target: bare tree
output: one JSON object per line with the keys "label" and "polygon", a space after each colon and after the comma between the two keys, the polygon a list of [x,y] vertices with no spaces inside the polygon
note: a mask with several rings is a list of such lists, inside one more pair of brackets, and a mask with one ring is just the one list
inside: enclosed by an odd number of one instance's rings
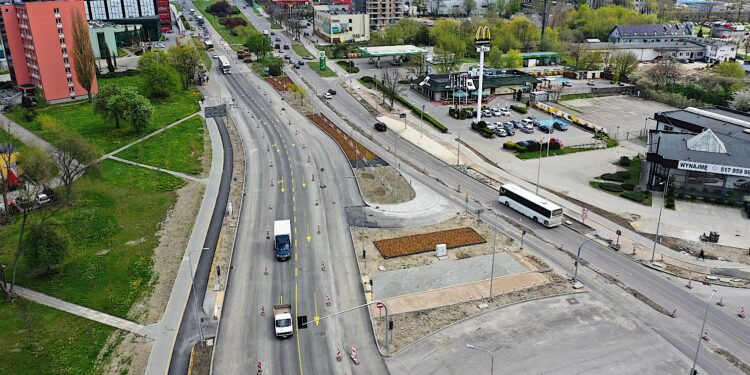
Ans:
{"label": "bare tree", "polygon": [[60,140],[56,142],[55,147],[52,151],[52,160],[59,170],[58,177],[65,187],[66,191],[66,202],[71,203],[73,199],[72,185],[76,178],[84,174],[92,166],[91,163],[96,159],[96,154],[93,147],[80,136],[76,134],[68,133],[60,134]]}
{"label": "bare tree", "polygon": [[660,88],[664,88],[678,83],[684,76],[684,72],[680,65],[672,61],[666,61],[653,67],[647,71],[646,75],[650,79]]}
{"label": "bare tree", "polygon": [[47,183],[52,179],[54,167],[47,154],[42,148],[30,147],[25,149],[20,161],[23,165],[27,180],[33,182],[26,182],[19,198],[20,213],[21,217],[18,232],[18,240],[14,258],[11,280],[10,284],[6,284],[3,273],[3,279],[0,283],[0,287],[9,301],[15,297],[14,289],[17,277],[18,265],[26,249],[24,245],[24,235],[31,215],[35,197],[42,192]]}
{"label": "bare tree", "polygon": [[399,82],[404,79],[399,70],[394,68],[385,68],[382,73],[382,84],[383,102],[385,103],[386,99],[388,99],[391,107],[392,107],[395,99],[398,96],[405,90],[406,86]]}
{"label": "bare tree", "polygon": [[0,131],[0,148],[4,148],[4,150],[0,151],[0,162],[6,171],[6,175],[0,174],[0,192],[2,196],[3,220],[6,223],[10,221],[10,211],[8,205],[8,200],[7,196],[8,192],[8,179],[7,177],[10,172],[9,167],[10,169],[11,160],[13,156],[10,131],[9,128],[9,124],[6,123],[4,131]]}
{"label": "bare tree", "polygon": [[79,10],[74,10],[73,14],[72,31],[72,49],[71,54],[73,58],[74,69],[76,74],[76,78],[79,84],[86,90],[89,101],[93,98],[91,91],[95,81],[96,67],[95,61],[90,39],[88,27]]}

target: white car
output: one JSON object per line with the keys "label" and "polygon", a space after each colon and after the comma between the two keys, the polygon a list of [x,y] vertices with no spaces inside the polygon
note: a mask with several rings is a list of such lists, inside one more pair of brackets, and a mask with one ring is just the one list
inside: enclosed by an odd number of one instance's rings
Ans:
{"label": "white car", "polygon": [[501,116],[509,116],[511,115],[510,111],[506,108],[500,108],[499,111]]}
{"label": "white car", "polygon": [[327,92],[325,93],[324,93],[323,97],[326,99],[332,99],[332,95],[328,92]]}
{"label": "white car", "polygon": [[218,59],[218,56],[220,56],[216,53],[215,53],[212,55],[213,59]]}
{"label": "white car", "polygon": [[500,108],[491,108],[491,113],[492,111],[493,116],[502,116]]}
{"label": "white car", "polygon": [[487,122],[486,124],[486,128],[494,131],[497,127],[497,123],[493,122]]}
{"label": "white car", "polygon": [[36,203],[40,206],[48,203],[52,200],[45,194],[40,194],[35,197]]}
{"label": "white car", "polygon": [[482,112],[482,116],[487,117],[491,117],[493,115],[491,111],[486,109],[481,111]]}

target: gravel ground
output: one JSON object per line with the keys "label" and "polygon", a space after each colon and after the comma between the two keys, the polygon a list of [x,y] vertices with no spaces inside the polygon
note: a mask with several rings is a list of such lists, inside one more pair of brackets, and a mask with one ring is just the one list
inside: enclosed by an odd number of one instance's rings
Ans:
{"label": "gravel ground", "polygon": [[[497,307],[541,297],[575,292],[569,282],[558,275],[549,274],[550,283],[532,288],[495,296],[492,302],[486,299],[472,301],[426,310],[388,316],[394,321],[394,328],[388,350],[385,349],[384,342],[385,319],[373,314],[374,331],[379,344],[384,353],[393,353],[413,342],[451,324],[486,311],[491,308]],[[479,309],[478,304],[486,303],[489,307]]]}
{"label": "gravel ground", "polygon": [[[396,169],[391,166],[377,166],[373,168],[355,168],[354,170],[362,193],[367,201],[371,203],[382,204],[395,204],[409,201],[415,198],[416,194],[408,182],[404,177],[397,173]],[[395,188],[395,194],[391,191]]]}
{"label": "gravel ground", "polygon": [[692,241],[670,237],[660,237],[662,244],[677,251],[683,250],[698,257],[700,250],[704,250],[707,259],[716,259],[721,258],[741,263],[750,265],[750,243],[747,249],[742,249],[710,243],[698,241]]}

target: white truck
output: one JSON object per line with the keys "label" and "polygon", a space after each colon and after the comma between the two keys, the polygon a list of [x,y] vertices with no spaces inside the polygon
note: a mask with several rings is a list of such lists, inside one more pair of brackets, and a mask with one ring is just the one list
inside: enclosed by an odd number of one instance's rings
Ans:
{"label": "white truck", "polygon": [[291,224],[290,220],[276,220],[274,223],[274,248],[275,254],[278,260],[286,260],[291,257],[292,239],[291,228]]}
{"label": "white truck", "polygon": [[219,64],[219,69],[221,69],[222,73],[225,74],[231,74],[231,65],[229,61],[227,56],[221,55],[222,56],[218,56]]}
{"label": "white truck", "polygon": [[263,35],[265,36],[269,36],[269,30],[265,29],[267,30],[263,30]]}
{"label": "white truck", "polygon": [[274,325],[275,329],[275,334],[277,338],[285,338],[293,336],[293,328],[291,310],[291,304],[280,304],[273,306]]}

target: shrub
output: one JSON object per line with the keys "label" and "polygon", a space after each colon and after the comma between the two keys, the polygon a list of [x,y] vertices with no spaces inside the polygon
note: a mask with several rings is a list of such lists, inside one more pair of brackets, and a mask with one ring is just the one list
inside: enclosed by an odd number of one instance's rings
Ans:
{"label": "shrub", "polygon": [[628,171],[619,171],[615,174],[624,180],[626,180],[630,178],[630,172]]}
{"label": "shrub", "polygon": [[488,138],[494,138],[495,136],[494,132],[492,130],[485,128],[481,128],[479,131],[479,132],[483,137]]}
{"label": "shrub", "polygon": [[522,114],[525,114],[529,112],[525,106],[515,105],[511,105],[510,108]]}
{"label": "shrub", "polygon": [[600,179],[607,181],[623,182],[627,179],[625,178],[624,178],[618,174],[612,173],[606,173],[602,175],[601,174]]}
{"label": "shrub", "polygon": [[516,148],[516,143],[512,141],[508,141],[503,144],[503,148],[506,149],[511,150],[515,150]]}
{"label": "shrub", "polygon": [[623,183],[622,186],[624,190],[629,191],[633,191],[635,187],[635,185],[631,183]]}
{"label": "shrub", "polygon": [[208,6],[206,10],[208,13],[216,15],[218,17],[223,17],[230,16],[233,12],[232,7],[227,1],[218,1]]}
{"label": "shrub", "polygon": [[612,192],[622,192],[624,191],[623,187],[620,184],[603,182],[598,184],[601,189]]}
{"label": "shrub", "polygon": [[22,114],[25,120],[29,121],[33,121],[36,117],[37,116],[37,112],[35,109],[31,109],[27,108],[23,110]]}
{"label": "shrub", "polygon": [[551,143],[550,146],[550,150],[557,150],[561,148],[561,144],[559,143]]}
{"label": "shrub", "polygon": [[621,196],[634,201],[638,202],[642,202],[647,198],[647,194],[643,192],[639,191],[624,191],[621,195]]}
{"label": "shrub", "polygon": [[516,145],[516,151],[519,153],[523,153],[528,151],[528,148],[521,146]]}
{"label": "shrub", "polygon": [[230,29],[234,28],[238,26],[245,26],[247,25],[247,21],[245,19],[237,17],[223,17],[225,18],[220,18],[219,23],[223,25],[227,28]]}
{"label": "shrub", "polygon": [[625,167],[629,166],[631,161],[628,156],[621,156],[618,163],[621,166]]}

